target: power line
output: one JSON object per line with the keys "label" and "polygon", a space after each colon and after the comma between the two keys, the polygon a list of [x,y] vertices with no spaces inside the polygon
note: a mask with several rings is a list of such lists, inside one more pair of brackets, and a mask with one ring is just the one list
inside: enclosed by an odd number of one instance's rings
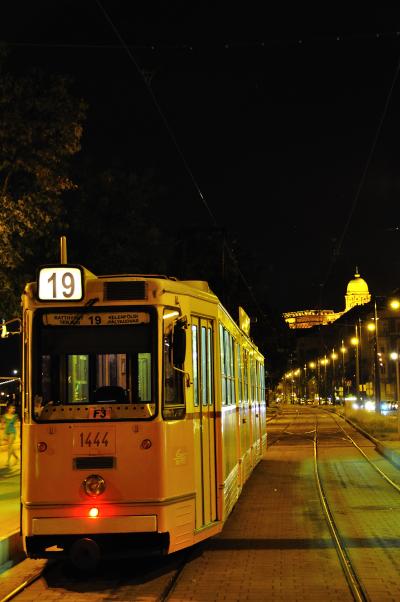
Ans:
{"label": "power line", "polygon": [[140,68],[135,58],[106,11],[99,0],[96,0],[97,3],[111,27],[123,46],[143,81],[165,126],[184,165],[191,179],[193,184],[197,191],[203,203],[213,222],[214,226],[217,226],[217,222],[203,194],[186,159],[168,122],[161,108],[150,84],[148,79]]}
{"label": "power line", "polygon": [[[213,42],[207,41],[200,43],[195,42],[181,43],[166,43],[152,42],[137,44],[127,44],[121,37],[117,29],[104,9],[98,2],[103,13],[116,34],[125,50],[170,51],[181,51],[190,52],[204,50],[219,50],[226,51],[240,49],[263,49],[278,46],[288,46],[322,44],[332,44],[352,42],[364,42],[394,39],[400,39],[400,31],[386,31],[350,34],[331,34],[315,36],[309,36],[305,35],[300,37],[295,36],[270,39],[234,41],[230,40]],[[14,41],[5,41],[8,46],[12,47],[82,49],[115,50],[121,50],[121,44],[104,44],[77,42],[69,43]]]}
{"label": "power line", "polygon": [[[121,44],[126,51],[130,59],[139,73],[149,93],[164,124],[190,177],[199,195],[201,200],[212,220],[214,227],[218,227],[218,223],[207,202],[182,151],[174,134],[166,118],[163,113],[161,108],[147,78],[139,66],[131,50],[127,45],[109,16],[101,4],[100,0],[96,0],[97,3]],[[232,251],[224,239],[224,245],[238,273],[250,294],[261,315],[264,317],[264,313],[261,308],[251,288],[245,278]]]}
{"label": "power line", "polygon": [[392,96],[395,84],[399,75],[400,67],[400,60],[399,58],[386,99],[384,106],[366,161],[363,171],[360,178],[354,198],[340,237],[333,251],[324,281],[321,286],[321,294],[328,281],[341,250],[345,238],[358,203],[375,150],[379,138]]}

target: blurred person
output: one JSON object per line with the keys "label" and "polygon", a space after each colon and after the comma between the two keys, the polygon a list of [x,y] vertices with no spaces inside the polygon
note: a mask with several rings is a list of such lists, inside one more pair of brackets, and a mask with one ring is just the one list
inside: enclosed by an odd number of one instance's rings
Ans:
{"label": "blurred person", "polygon": [[1,417],[1,421],[4,429],[3,435],[4,439],[7,443],[8,448],[7,449],[8,454],[7,459],[7,468],[11,468],[11,459],[14,457],[16,464],[18,462],[19,458],[14,449],[14,444],[16,437],[17,432],[16,429],[16,425],[19,420],[18,415],[14,404],[10,402],[7,405],[5,414]]}

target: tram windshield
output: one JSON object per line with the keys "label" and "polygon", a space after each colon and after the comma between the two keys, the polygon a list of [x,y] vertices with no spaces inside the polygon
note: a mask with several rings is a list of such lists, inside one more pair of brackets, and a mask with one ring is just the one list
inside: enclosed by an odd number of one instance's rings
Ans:
{"label": "tram windshield", "polygon": [[[33,417],[39,421],[66,421],[89,420],[99,418],[114,419],[150,418],[156,414],[155,389],[155,325],[149,311],[98,311],[90,313],[64,312],[53,311],[37,312],[33,333],[33,347],[36,351],[33,362]],[[93,410],[99,404],[102,408],[101,412]]]}

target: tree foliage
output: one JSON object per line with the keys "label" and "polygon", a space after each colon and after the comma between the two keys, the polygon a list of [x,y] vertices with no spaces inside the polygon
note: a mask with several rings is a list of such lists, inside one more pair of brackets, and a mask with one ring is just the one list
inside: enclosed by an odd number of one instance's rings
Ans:
{"label": "tree foliage", "polygon": [[62,194],[74,188],[74,184],[69,175],[69,159],[79,151],[87,104],[71,95],[70,89],[72,82],[63,76],[49,76],[37,71],[18,77],[5,71],[4,64],[0,69],[0,289],[0,317],[9,317],[19,313],[19,301],[24,282],[33,277],[35,267],[46,260],[49,239],[54,231],[60,228],[63,218]]}

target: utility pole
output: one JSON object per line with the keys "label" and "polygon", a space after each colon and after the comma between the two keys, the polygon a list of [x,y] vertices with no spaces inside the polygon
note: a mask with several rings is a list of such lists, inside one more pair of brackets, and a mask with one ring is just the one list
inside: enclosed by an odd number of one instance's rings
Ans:
{"label": "utility pole", "polygon": [[375,322],[374,339],[374,357],[375,397],[375,412],[381,415],[381,389],[380,374],[379,349],[378,326],[378,317],[376,299],[374,302],[374,318]]}

